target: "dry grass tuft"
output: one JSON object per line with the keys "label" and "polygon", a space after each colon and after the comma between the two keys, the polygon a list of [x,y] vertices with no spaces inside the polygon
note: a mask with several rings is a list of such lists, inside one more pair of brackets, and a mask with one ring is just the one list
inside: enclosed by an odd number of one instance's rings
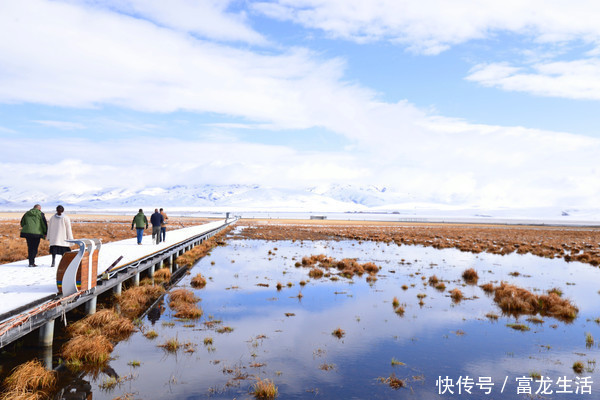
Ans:
{"label": "dry grass tuft", "polygon": [[102,334],[106,336],[111,340],[116,341],[122,340],[127,338],[135,331],[135,327],[130,320],[118,314],[113,309],[104,309],[77,322],[69,327],[69,332],[71,336],[98,334]]}
{"label": "dry grass tuft", "polygon": [[54,371],[49,371],[45,369],[41,362],[36,359],[17,366],[5,380],[4,384],[7,392],[2,395],[1,399],[31,399],[46,398],[48,392],[52,390],[56,383],[56,375]]}
{"label": "dry grass tuft", "polygon": [[451,291],[450,292],[450,296],[454,302],[460,302],[464,297],[462,292],[457,288],[456,288]]}
{"label": "dry grass tuft", "polygon": [[494,291],[494,285],[490,282],[491,283],[487,283],[480,286],[484,292],[489,293],[493,293]]}
{"label": "dry grass tuft", "polygon": [[167,283],[170,282],[172,274],[168,268],[160,268],[154,272],[154,282],[157,284]]}
{"label": "dry grass tuft", "polygon": [[201,317],[203,313],[202,309],[195,304],[201,299],[196,297],[192,291],[185,289],[176,289],[169,294],[170,300],[169,307],[176,311],[175,317],[180,318],[186,318],[195,319]]}
{"label": "dry grass tuft", "polygon": [[192,278],[190,283],[192,287],[197,288],[203,288],[206,284],[206,279],[200,274],[202,273],[199,273]]}
{"label": "dry grass tuft", "polygon": [[336,328],[332,333],[332,335],[340,339],[345,335],[345,331],[340,328]]}
{"label": "dry grass tuft", "polygon": [[312,268],[309,272],[309,277],[316,279],[323,277],[324,273],[321,269],[317,268]]}
{"label": "dry grass tuft", "polygon": [[257,381],[254,385],[252,392],[255,398],[260,399],[275,399],[278,395],[278,390],[273,381],[268,379],[262,380],[259,377]]}
{"label": "dry grass tuft", "polygon": [[584,371],[584,364],[580,361],[575,361],[572,367],[575,373],[580,374]]}
{"label": "dry grass tuft", "polygon": [[479,278],[477,273],[473,268],[469,268],[463,272],[462,276],[465,281],[466,282],[470,284],[476,284]]}
{"label": "dry grass tuft", "polygon": [[230,226],[202,243],[196,246],[189,251],[178,257],[177,257],[176,261],[178,265],[183,266],[190,267],[196,263],[196,261],[209,254],[210,251],[217,246],[224,245],[226,244],[221,238],[234,228]]}
{"label": "dry grass tuft", "polygon": [[179,303],[176,307],[176,312],[174,316],[177,318],[194,319],[200,318],[203,314],[203,310],[195,304],[185,303]]}
{"label": "dry grass tuft", "polygon": [[157,299],[165,293],[165,288],[159,285],[157,286],[145,286],[133,287],[122,292],[121,296],[118,297],[118,302],[121,308],[122,313],[129,318],[136,318],[141,314]]}
{"label": "dry grass tuft", "polygon": [[172,338],[157,347],[161,347],[167,351],[172,353],[177,352],[178,349],[182,347],[182,345],[178,340],[177,338]]}
{"label": "dry grass tuft", "polygon": [[77,335],[67,342],[63,347],[61,355],[68,361],[81,362],[85,364],[93,366],[100,366],[108,362],[109,356],[113,349],[113,345],[106,336],[98,334],[92,334],[90,335]]}
{"label": "dry grass tuft", "polygon": [[524,324],[516,324],[510,323],[506,325],[506,326],[511,328],[515,330],[522,331],[528,331],[530,330],[529,326],[528,326]]}
{"label": "dry grass tuft", "polygon": [[429,277],[428,282],[430,285],[435,286],[439,281],[438,277],[436,275],[432,275],[434,276]]}
{"label": "dry grass tuft", "polygon": [[577,315],[579,309],[568,300],[562,298],[552,291],[550,294],[538,296],[522,288],[502,282],[500,286],[496,287],[494,300],[504,312],[515,315],[524,314],[534,314],[539,313],[544,316],[550,316],[567,321],[572,321]]}
{"label": "dry grass tuft", "polygon": [[198,302],[200,299],[196,297],[192,291],[185,289],[177,289],[170,292],[169,296],[170,300],[170,305],[174,303],[188,303],[192,304]]}
{"label": "dry grass tuft", "polygon": [[396,377],[394,373],[393,373],[387,378],[380,377],[379,380],[381,382],[388,385],[394,389],[398,389],[406,386],[406,381]]}
{"label": "dry grass tuft", "polygon": [[400,305],[399,301],[397,297],[394,297],[392,303],[394,309],[398,307]]}

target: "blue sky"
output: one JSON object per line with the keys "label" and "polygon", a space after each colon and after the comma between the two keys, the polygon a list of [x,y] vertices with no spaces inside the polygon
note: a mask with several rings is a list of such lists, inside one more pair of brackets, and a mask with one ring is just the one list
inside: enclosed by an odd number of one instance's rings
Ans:
{"label": "blue sky", "polygon": [[592,1],[459,1],[355,0],[276,0],[270,1],[160,0],[25,0],[17,2],[0,0],[0,139],[3,149],[0,174],[2,184],[18,191],[34,190],[46,193],[79,192],[116,187],[138,188],[176,184],[236,183],[299,188],[321,184],[384,185],[414,201],[485,207],[594,206],[600,193],[598,159],[600,144],[598,103],[600,99],[600,5]]}

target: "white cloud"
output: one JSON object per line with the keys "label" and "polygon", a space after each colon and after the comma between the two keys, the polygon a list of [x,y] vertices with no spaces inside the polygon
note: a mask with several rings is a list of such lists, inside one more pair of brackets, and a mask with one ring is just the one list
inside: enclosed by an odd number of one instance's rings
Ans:
{"label": "white cloud", "polygon": [[466,78],[487,87],[494,87],[509,91],[525,92],[540,96],[592,100],[600,100],[600,59],[595,58],[582,60],[536,63],[527,68],[523,67],[519,68],[511,66],[505,63],[494,63],[477,65]]}
{"label": "white cloud", "polygon": [[600,27],[597,23],[600,13],[600,3],[592,0],[558,1],[531,0],[527,1],[509,0],[500,2],[495,0],[455,0],[451,2],[444,0],[381,0],[377,1],[351,0],[277,0],[273,2],[258,2],[252,6],[255,11],[273,18],[292,21],[307,27],[322,30],[332,36],[361,42],[377,40],[384,40],[400,43],[415,51],[430,54],[437,54],[451,46],[472,40],[489,38],[498,32],[508,32],[529,35],[539,42],[559,42],[577,39],[598,44],[600,37]]}
{"label": "white cloud", "polygon": [[260,34],[250,27],[245,12],[233,13],[227,11],[233,0],[171,0],[167,1],[159,0],[94,0],[92,1],[73,1],[73,3],[85,3],[108,10],[116,10],[122,13],[149,20],[158,25],[185,32],[189,32],[210,39],[229,41],[238,41],[253,44],[267,44],[267,40]]}
{"label": "white cloud", "polygon": [[[180,183],[257,183],[269,186],[312,186],[321,183],[381,184],[396,189],[414,200],[494,206],[586,205],[600,196],[600,187],[589,183],[600,180],[600,169],[595,167],[600,149],[600,140],[568,134],[511,127],[477,125],[430,115],[406,101],[386,104],[372,90],[344,81],[344,60],[326,59],[305,49],[257,53],[199,40],[182,32],[108,10],[68,3],[32,0],[2,3],[0,13],[0,102],[49,104],[53,106],[100,108],[106,105],[157,113],[181,110],[234,117],[235,125],[218,125],[218,130],[237,129],[241,126],[275,130],[321,128],[342,135],[349,145],[335,152],[301,152],[285,146],[260,145],[229,140],[194,141],[164,137],[159,140],[138,135],[132,140],[71,139],[67,140],[4,140],[0,180],[4,185],[47,189],[163,186]],[[523,71],[506,64],[474,71],[492,83]],[[130,130],[136,126],[106,118],[105,123],[112,130]],[[358,16],[365,6],[367,18],[374,18],[368,6],[352,3]],[[28,151],[32,147],[46,149],[43,160]],[[148,124],[139,126],[146,131],[159,132],[165,127]],[[547,76],[555,76],[566,68],[548,68]],[[444,45],[450,42],[436,39],[427,46]],[[456,5],[459,15],[466,1]],[[497,17],[503,21],[504,10]]]}
{"label": "white cloud", "polygon": [[79,123],[67,121],[44,120],[36,120],[32,122],[34,122],[44,126],[50,127],[62,130],[77,130],[86,129],[85,125]]}

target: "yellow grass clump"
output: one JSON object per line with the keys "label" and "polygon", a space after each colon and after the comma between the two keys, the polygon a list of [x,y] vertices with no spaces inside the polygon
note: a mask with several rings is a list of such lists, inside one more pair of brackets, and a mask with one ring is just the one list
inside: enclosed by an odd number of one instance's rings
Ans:
{"label": "yellow grass clump", "polygon": [[130,320],[118,314],[112,309],[104,309],[77,322],[69,327],[69,333],[73,336],[95,334],[102,334],[115,341],[126,339],[128,337],[135,331],[135,327]]}
{"label": "yellow grass clump", "polygon": [[465,281],[466,282],[470,284],[476,284],[478,279],[478,275],[476,271],[472,268],[469,268],[463,272],[462,276]]}
{"label": "yellow grass clump", "polygon": [[339,339],[341,338],[345,335],[345,331],[340,328],[336,328],[331,334]]}
{"label": "yellow grass clump", "polygon": [[192,278],[190,283],[192,287],[197,288],[202,288],[206,285],[207,281],[206,280],[202,275],[203,274],[199,273]]}
{"label": "yellow grass clump", "polygon": [[4,381],[6,391],[0,397],[1,400],[30,400],[47,398],[49,393],[54,387],[56,383],[56,375],[54,371],[49,371],[37,360],[32,360],[16,367]]}
{"label": "yellow grass clump", "polygon": [[172,274],[168,268],[161,268],[154,272],[154,279],[155,283],[159,284],[167,282],[171,282],[170,281]]}
{"label": "yellow grass clump", "polygon": [[205,256],[214,248],[217,246],[226,244],[220,238],[226,234],[234,228],[230,226],[218,233],[214,236],[208,239],[202,243],[196,246],[189,251],[178,257],[177,257],[176,261],[178,265],[183,266],[190,267],[196,263],[196,261]]}
{"label": "yellow grass clump", "polygon": [[117,300],[121,308],[122,313],[129,318],[134,318],[139,316],[143,312],[156,300],[165,293],[165,289],[160,285],[155,286],[145,286],[133,287],[122,292],[121,296],[119,296]]}
{"label": "yellow grass clump", "polygon": [[323,277],[324,273],[321,269],[317,268],[312,268],[309,272],[309,277],[316,279]]}
{"label": "yellow grass clump", "polygon": [[192,291],[185,289],[176,289],[169,294],[170,300],[169,307],[176,311],[175,317],[180,318],[189,318],[193,319],[201,317],[204,311],[195,304],[201,299],[196,297]]}
{"label": "yellow grass clump", "polygon": [[569,301],[552,292],[546,295],[536,295],[522,288],[502,282],[495,290],[494,300],[504,312],[515,315],[522,314],[534,314],[539,313],[544,316],[550,316],[563,320],[570,321],[577,317],[578,308]]}
{"label": "yellow grass clump", "polygon": [[61,355],[69,362],[81,363],[93,366],[100,366],[107,362],[113,349],[113,345],[107,337],[100,334],[91,334],[89,335],[77,335],[67,342],[63,347]]}
{"label": "yellow grass clump", "polygon": [[278,390],[273,381],[268,379],[262,380],[258,377],[258,381],[254,384],[253,389],[253,394],[255,398],[260,399],[275,399],[278,395]]}
{"label": "yellow grass clump", "polygon": [[451,291],[450,292],[450,296],[453,300],[454,302],[458,302],[462,300],[463,298],[464,297],[462,292],[457,288],[456,288]]}

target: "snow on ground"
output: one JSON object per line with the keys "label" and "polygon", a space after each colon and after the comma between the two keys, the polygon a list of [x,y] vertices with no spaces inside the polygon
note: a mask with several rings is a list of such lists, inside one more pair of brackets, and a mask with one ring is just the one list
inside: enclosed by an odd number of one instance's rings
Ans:
{"label": "snow on ground", "polygon": [[[36,258],[36,268],[29,268],[26,260],[0,265],[0,314],[11,311],[18,307],[43,298],[49,295],[57,295],[56,276],[57,268],[51,268],[51,255]],[[151,234],[143,237],[142,245],[137,245],[137,239],[133,237],[125,240],[103,244],[99,255],[98,266],[98,275],[102,274],[120,255],[124,257],[116,266],[122,266],[174,245],[189,238],[219,227],[225,222],[220,220],[202,225],[175,230],[167,230],[166,241],[157,245],[152,243]],[[56,257],[58,265],[60,257]],[[135,236],[135,231],[132,231],[132,236]]]}

